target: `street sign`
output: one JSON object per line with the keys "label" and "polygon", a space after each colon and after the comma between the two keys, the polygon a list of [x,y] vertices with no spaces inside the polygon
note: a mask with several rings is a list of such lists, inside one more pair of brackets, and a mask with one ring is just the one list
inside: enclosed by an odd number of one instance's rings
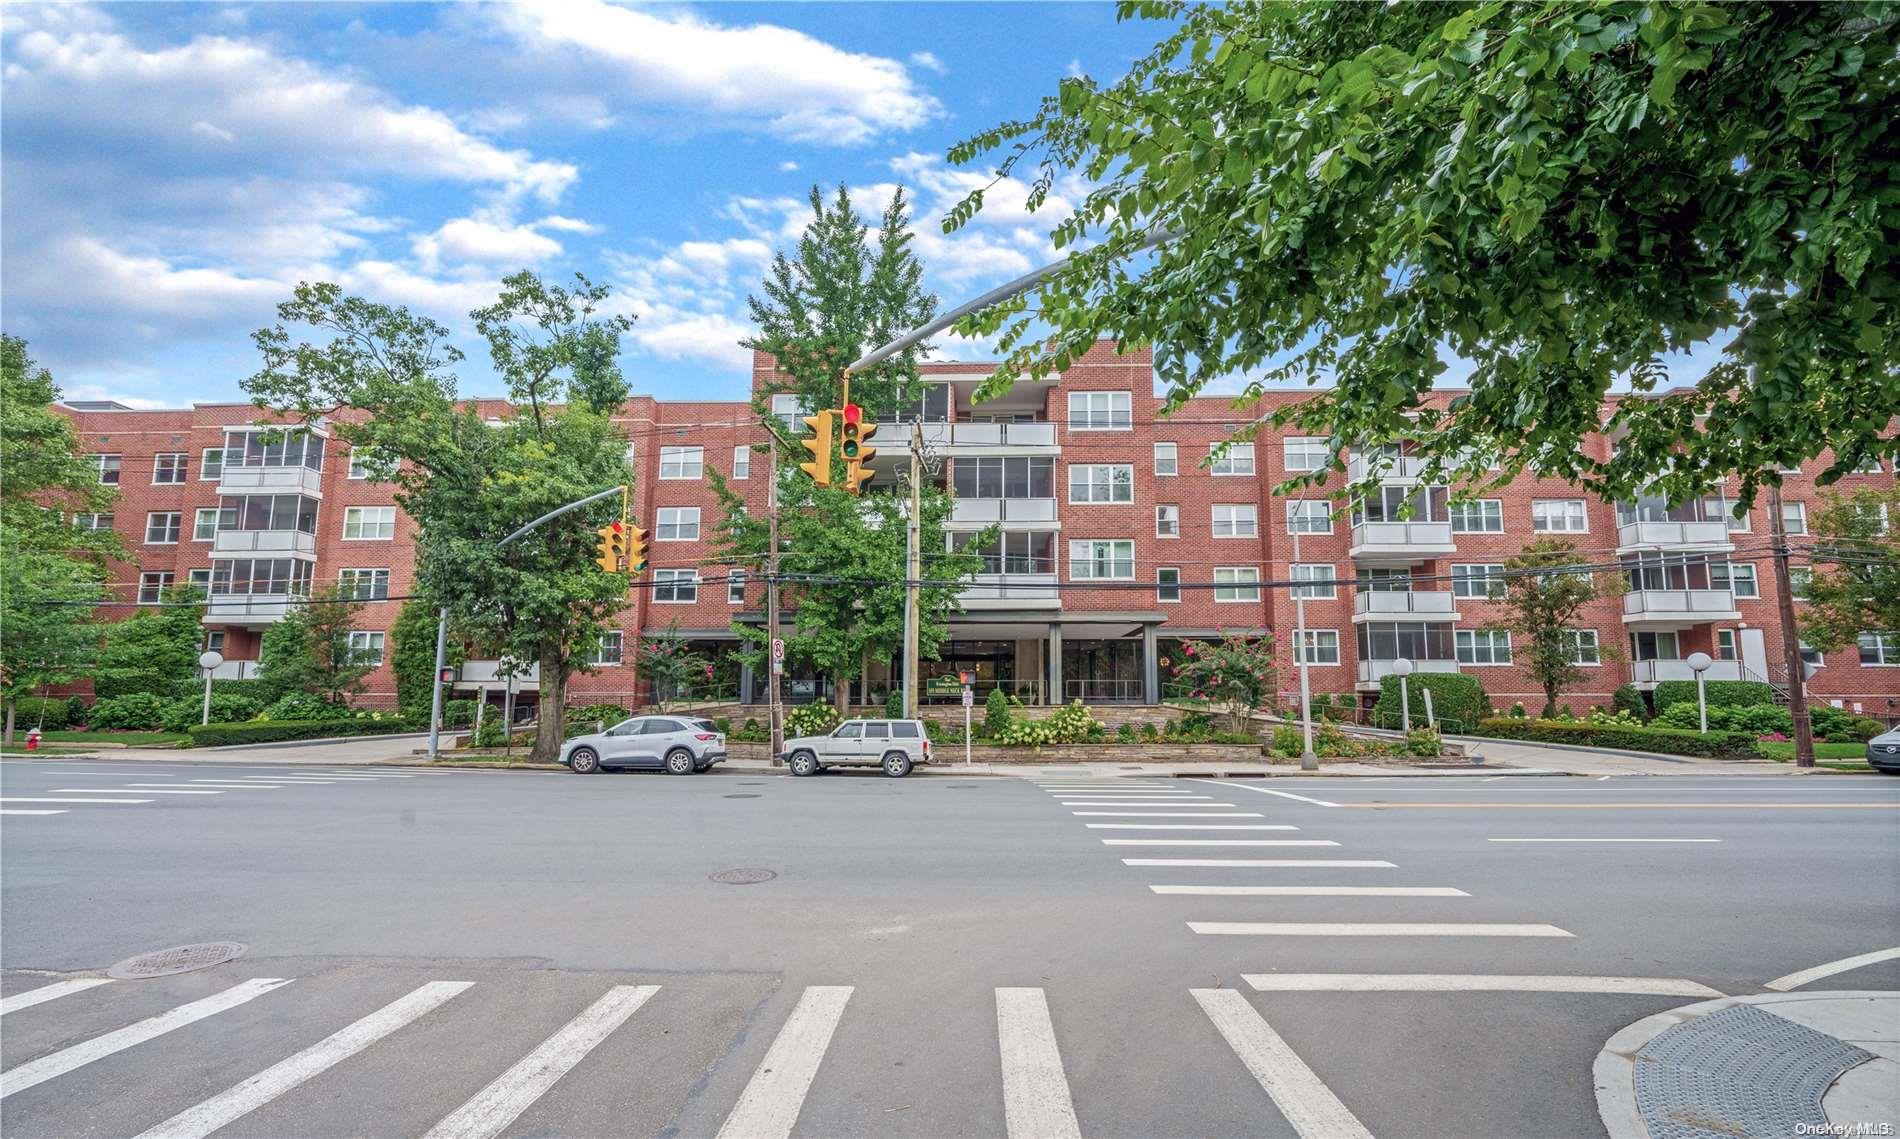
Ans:
{"label": "street sign", "polygon": [[774,638],[772,641],[772,657],[775,662],[782,663],[785,658],[785,642],[780,638]]}
{"label": "street sign", "polygon": [[965,708],[969,708],[973,706],[973,689],[966,687],[962,690],[962,703]]}

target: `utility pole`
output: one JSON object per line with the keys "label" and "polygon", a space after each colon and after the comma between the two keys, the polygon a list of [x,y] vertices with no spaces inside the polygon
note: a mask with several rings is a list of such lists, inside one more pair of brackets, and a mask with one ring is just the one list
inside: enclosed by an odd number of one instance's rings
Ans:
{"label": "utility pole", "polygon": [[784,728],[781,698],[781,679],[782,663],[774,649],[780,635],[779,556],[778,521],[778,448],[775,438],[769,452],[768,501],[767,625],[766,668],[769,697],[770,744],[772,757],[775,762],[784,745]]}
{"label": "utility pole", "polygon": [[1791,588],[1790,557],[1779,483],[1769,485],[1769,505],[1776,593],[1785,667],[1789,677],[1790,709],[1793,721],[1796,767],[1811,768],[1816,765],[1812,727],[1805,690],[1806,674],[1800,653],[1798,632]]}
{"label": "utility pole", "polygon": [[913,420],[911,426],[910,449],[910,493],[906,532],[906,602],[904,632],[903,660],[904,716],[913,718],[917,713],[916,682],[918,647],[918,585],[921,575],[920,563],[921,453],[923,443],[920,421]]}
{"label": "utility pole", "polygon": [[[1304,592],[1296,580],[1293,590],[1296,613],[1296,630],[1295,649],[1299,675],[1303,750],[1301,760],[1301,769],[1311,771],[1318,770],[1319,765],[1313,743],[1313,732],[1311,718],[1310,657],[1304,614]],[[1300,562],[1300,531],[1298,527],[1303,524],[1303,519],[1295,525],[1293,536],[1293,562],[1296,567]],[[1297,576],[1295,571],[1288,576]]]}

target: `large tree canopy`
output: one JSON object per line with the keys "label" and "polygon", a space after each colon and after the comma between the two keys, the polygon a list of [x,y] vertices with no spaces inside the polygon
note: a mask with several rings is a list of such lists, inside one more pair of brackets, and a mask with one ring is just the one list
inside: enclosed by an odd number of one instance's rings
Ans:
{"label": "large tree canopy", "polygon": [[[1037,290],[969,321],[971,331],[1002,334],[1007,357],[990,386],[1062,366],[1099,336],[1152,345],[1173,404],[1234,373],[1256,381],[1336,384],[1279,418],[1342,446],[1411,436],[1446,465],[1433,475],[1507,479],[1527,466],[1623,496],[1652,484],[1680,499],[1735,471],[1745,500],[1777,472],[1833,448],[1824,483],[1900,445],[1879,435],[1900,408],[1895,362],[1900,125],[1894,99],[1900,8],[1893,3],[1496,3],[1122,4],[1122,13],[1175,21],[1172,32],[1116,82],[1066,78],[1034,117],[981,133],[950,151],[957,163],[1004,150],[1001,173],[1036,165],[1034,207],[1062,172],[1080,173],[1097,187],[1053,231],[1058,246],[1087,247]],[[1717,363],[1688,391],[1666,391],[1665,354],[1729,337]],[[1425,401],[1453,357],[1469,363],[1469,391],[1440,412]],[[1608,462],[1586,455],[1579,440],[1604,427],[1622,437]],[[980,190],[951,213],[945,229],[966,225],[983,204]],[[1635,391],[1604,423],[1600,401],[1621,381]],[[1498,472],[1458,456],[1503,450]],[[1179,235],[1148,256],[1136,247],[1162,232]]]}

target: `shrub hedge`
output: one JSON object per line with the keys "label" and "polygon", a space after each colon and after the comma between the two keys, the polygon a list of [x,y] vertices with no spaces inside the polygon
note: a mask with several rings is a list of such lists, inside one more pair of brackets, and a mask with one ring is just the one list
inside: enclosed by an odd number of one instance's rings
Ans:
{"label": "shrub hedge", "polygon": [[[1706,681],[1706,702],[1710,707],[1721,706],[1734,707],[1768,705],[1775,703],[1773,691],[1767,683],[1752,681]],[[1697,702],[1696,683],[1692,680],[1658,682],[1653,693],[1656,714],[1661,715],[1670,705],[1685,702],[1693,706]]]}
{"label": "shrub hedge", "polygon": [[[1419,726],[1425,723],[1424,690],[1431,690],[1434,715],[1438,722],[1449,730],[1461,730],[1488,715],[1489,705],[1480,680],[1472,675],[1416,672],[1408,679],[1413,722]],[[1379,697],[1373,711],[1372,724],[1397,728],[1402,722],[1402,701],[1399,677],[1388,675],[1382,679]]]}
{"label": "shrub hedge", "polygon": [[1627,711],[1633,716],[1640,720],[1647,718],[1649,713],[1641,693],[1633,684],[1626,683],[1617,687],[1613,694],[1613,708],[1618,711]]}
{"label": "shrub hedge", "polygon": [[103,730],[154,730],[160,727],[164,702],[159,696],[149,693],[130,693],[99,700],[93,705],[87,721],[91,728]]}
{"label": "shrub hedge", "polygon": [[16,731],[25,732],[37,726],[47,731],[62,730],[74,725],[83,723],[86,710],[84,703],[76,697],[21,697],[15,701]]}
{"label": "shrub hedge", "polygon": [[1577,722],[1507,718],[1491,718],[1480,721],[1473,734],[1490,738],[1513,739],[1726,759],[1753,758],[1754,734],[1747,732],[1710,732],[1705,735],[1692,730],[1646,727],[1620,727]]}
{"label": "shrub hedge", "polygon": [[416,725],[403,716],[391,715],[383,719],[336,719],[281,721],[255,721],[191,726],[188,731],[192,748],[349,736],[390,734],[417,730]]}
{"label": "shrub hedge", "polygon": [[[213,691],[211,698],[211,715],[213,722],[233,723],[251,720],[262,711],[263,703],[250,697],[224,694]],[[200,723],[203,713],[203,699],[201,695],[182,698],[166,704],[161,710],[161,729],[171,732],[182,732]]]}

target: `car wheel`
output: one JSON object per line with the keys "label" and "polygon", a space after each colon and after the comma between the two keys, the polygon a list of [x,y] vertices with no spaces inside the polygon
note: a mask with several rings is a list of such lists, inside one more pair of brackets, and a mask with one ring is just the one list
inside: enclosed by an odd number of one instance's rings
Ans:
{"label": "car wheel", "polygon": [[815,754],[809,751],[801,750],[793,754],[788,761],[789,769],[793,775],[802,777],[814,775],[820,770]]}
{"label": "car wheel", "polygon": [[676,748],[666,754],[665,761],[665,769],[669,774],[678,775],[686,775],[693,774],[695,769],[695,762],[692,753],[684,748]]}
{"label": "car wheel", "polygon": [[574,750],[569,756],[569,765],[574,772],[582,774],[590,774],[598,772],[600,768],[599,756],[593,749],[583,747]]}
{"label": "car wheel", "polygon": [[881,766],[884,772],[888,777],[899,778],[906,776],[912,769],[912,762],[908,755],[901,752],[892,752],[884,755]]}

